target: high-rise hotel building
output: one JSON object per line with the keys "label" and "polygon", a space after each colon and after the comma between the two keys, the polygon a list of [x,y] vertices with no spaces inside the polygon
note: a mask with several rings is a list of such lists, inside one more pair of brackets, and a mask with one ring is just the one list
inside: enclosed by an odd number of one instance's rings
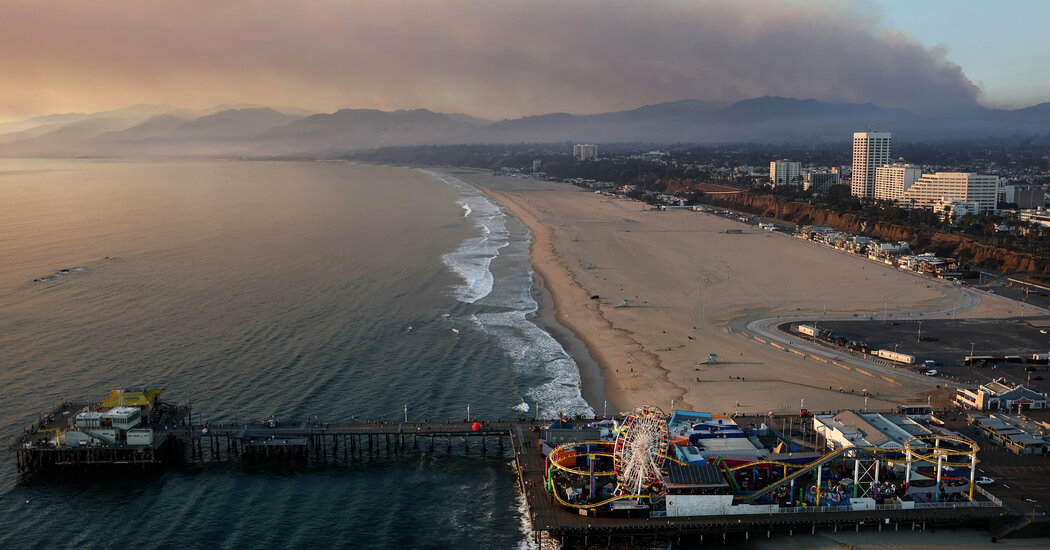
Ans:
{"label": "high-rise hotel building", "polygon": [[851,187],[851,194],[860,197],[874,197],[875,191],[876,169],[890,163],[891,132],[856,132],[853,138],[853,157]]}
{"label": "high-rise hotel building", "polygon": [[900,202],[920,207],[931,208],[940,202],[947,200],[954,200],[975,203],[980,211],[996,211],[999,183],[999,177],[995,175],[988,175],[972,173],[939,172],[932,174],[924,174],[908,189],[900,196]]}
{"label": "high-rise hotel building", "polygon": [[797,161],[781,160],[770,162],[770,182],[775,187],[787,185],[797,186],[802,183],[801,170],[801,163]]}
{"label": "high-rise hotel building", "polygon": [[575,159],[580,161],[593,160],[597,158],[597,149],[596,145],[590,144],[575,144],[573,147],[573,155]]}
{"label": "high-rise hotel building", "polygon": [[907,190],[923,175],[920,167],[908,164],[891,164],[876,168],[874,199],[896,201],[900,199]]}

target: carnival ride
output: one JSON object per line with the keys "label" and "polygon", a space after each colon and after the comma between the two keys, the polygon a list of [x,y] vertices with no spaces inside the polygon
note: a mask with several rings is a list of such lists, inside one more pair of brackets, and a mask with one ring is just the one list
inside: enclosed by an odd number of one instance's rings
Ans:
{"label": "carnival ride", "polygon": [[617,476],[619,494],[639,494],[662,486],[662,469],[665,462],[669,441],[668,426],[664,413],[656,407],[645,405],[625,415],[618,432],[613,453],[614,471]]}
{"label": "carnival ride", "polygon": [[[579,509],[598,509],[622,500],[651,500],[664,495],[663,479],[667,463],[687,464],[671,456],[666,417],[659,408],[643,406],[623,415],[614,441],[589,441],[566,443],[551,450],[546,483],[548,492],[563,506]],[[969,500],[973,498],[974,474],[979,446],[971,440],[955,436],[927,434],[912,438],[905,443],[904,449],[856,446],[835,449],[810,462],[803,464],[764,459],[731,467],[718,457],[713,460],[723,471],[735,494],[733,500],[738,503],[754,503],[765,496],[789,494],[794,485],[808,474],[815,476],[816,484],[808,490],[806,500],[817,506],[845,503],[849,500],[838,485],[833,487],[822,476],[823,466],[837,460],[855,460],[852,497],[872,495],[872,488],[879,484],[879,463],[907,466],[906,483],[911,483],[914,465],[926,463],[936,466],[936,480],[939,486],[945,468],[969,468]],[[775,467],[783,468],[783,476],[753,491],[743,492],[733,475],[742,470],[761,468],[770,470]],[[615,489],[610,492],[608,488],[614,481]],[[585,496],[582,488],[590,488]],[[607,492],[598,490],[604,486]]]}
{"label": "carnival ride", "polygon": [[[639,501],[661,493],[663,481],[663,469],[667,460],[676,460],[666,455],[670,441],[666,416],[658,407],[645,405],[625,414],[618,426],[615,441],[589,441],[564,444],[551,451],[547,479],[548,490],[563,505],[575,508],[596,508],[621,500],[634,499]],[[572,500],[567,496],[572,492],[558,486],[556,472],[563,472],[568,476],[588,480],[589,496]],[[607,498],[599,494],[599,485],[606,485],[615,481],[616,489]],[[586,462],[587,469],[578,468],[581,455]],[[611,462],[612,469],[607,469]]]}

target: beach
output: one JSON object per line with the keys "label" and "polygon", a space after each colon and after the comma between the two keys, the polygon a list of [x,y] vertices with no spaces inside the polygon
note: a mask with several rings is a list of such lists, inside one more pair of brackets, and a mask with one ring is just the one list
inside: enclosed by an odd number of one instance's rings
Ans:
{"label": "beach", "polygon": [[[565,184],[493,175],[479,171],[449,170],[452,175],[480,188],[503,206],[532,231],[531,262],[553,299],[556,321],[576,334],[600,367],[605,393],[613,407],[620,411],[643,405],[743,414],[796,412],[803,406],[811,411],[849,409],[887,410],[936,392],[939,381],[885,376],[871,369],[843,367],[770,345],[747,333],[748,322],[771,318],[872,318],[889,312],[896,316],[953,314],[956,318],[1009,316],[1010,305],[1002,300],[985,298],[958,286],[923,277],[777,233],[765,232],[734,220],[687,210],[656,211],[642,202],[613,198]],[[697,364],[711,353],[718,355],[718,364]]]}

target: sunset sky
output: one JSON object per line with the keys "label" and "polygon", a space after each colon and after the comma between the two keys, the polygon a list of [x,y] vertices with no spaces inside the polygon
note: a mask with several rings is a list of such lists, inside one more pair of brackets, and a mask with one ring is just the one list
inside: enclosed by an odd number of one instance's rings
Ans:
{"label": "sunset sky", "polygon": [[918,109],[963,104],[1016,108],[1050,100],[1050,9],[1039,0],[992,3],[963,0],[874,0],[852,3],[835,1],[567,0],[300,0],[293,2],[238,0],[169,0],[162,2],[103,0],[0,0],[0,122],[59,112],[91,112],[150,102],[198,109],[224,103],[247,103],[325,111],[349,107],[392,109],[420,107],[496,119],[559,111],[595,113],[681,99],[729,101],[771,95]]}

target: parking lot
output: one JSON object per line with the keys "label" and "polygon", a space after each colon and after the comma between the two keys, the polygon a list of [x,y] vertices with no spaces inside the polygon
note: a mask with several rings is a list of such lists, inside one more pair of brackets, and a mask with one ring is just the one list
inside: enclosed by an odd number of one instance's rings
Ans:
{"label": "parking lot", "polygon": [[[936,369],[939,375],[949,377],[959,382],[984,382],[1004,376],[1013,383],[1025,383],[1042,392],[1050,387],[1043,378],[1050,377],[1047,364],[1031,364],[1026,361],[1034,355],[1050,353],[1050,329],[1042,328],[1048,324],[1048,318],[1036,318],[997,320],[934,319],[928,320],[899,320],[830,321],[819,323],[821,329],[831,330],[835,335],[867,343],[873,350],[884,349],[914,356],[917,363],[929,360],[935,361],[936,365],[919,369]],[[971,355],[971,349],[974,356],[1017,356],[1025,362],[989,361],[982,366],[969,366],[964,364],[965,357]]]}
{"label": "parking lot", "polygon": [[1033,513],[1041,517],[1050,509],[1050,456],[1022,456],[1014,454],[997,445],[965,423],[965,414],[957,413],[946,423],[945,427],[958,432],[978,443],[980,447],[977,477],[988,476],[996,479],[995,483],[985,486],[987,490],[1004,501],[1009,508],[1019,513]]}
{"label": "parking lot", "polygon": [[1001,296],[1009,298],[1018,302],[1018,316],[1023,310],[1027,316],[1040,313],[1037,308],[1050,309],[1050,292],[1038,287],[1020,284],[1008,281],[1001,284],[976,288]]}

